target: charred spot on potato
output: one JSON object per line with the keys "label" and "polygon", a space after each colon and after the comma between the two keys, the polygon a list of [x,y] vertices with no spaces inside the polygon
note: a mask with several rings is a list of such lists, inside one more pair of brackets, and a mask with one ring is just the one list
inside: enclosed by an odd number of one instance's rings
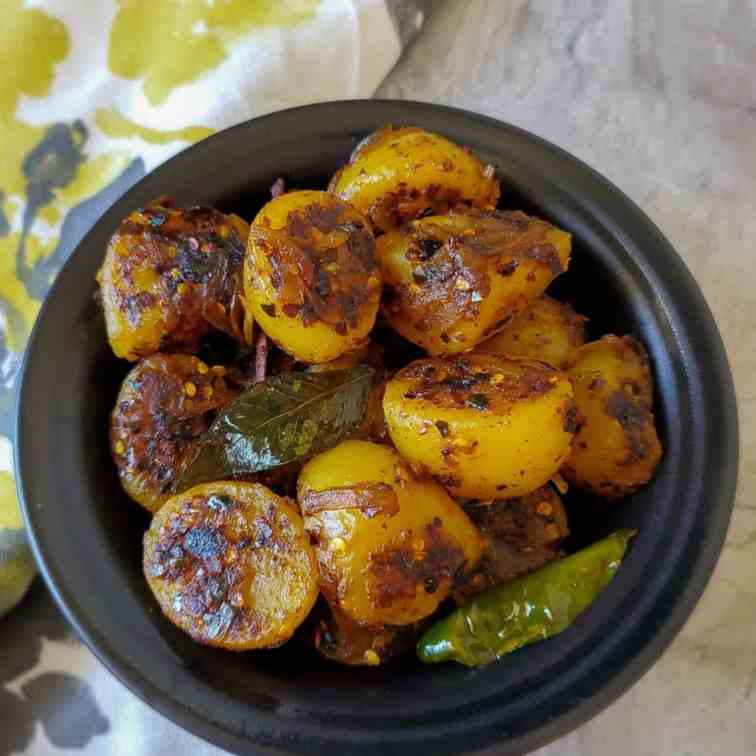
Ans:
{"label": "charred spot on potato", "polygon": [[[424,262],[432,258],[435,254],[443,245],[443,241],[429,237],[422,237],[417,240],[417,253],[414,255],[420,260]],[[411,247],[407,254],[412,254],[412,247]]]}
{"label": "charred spot on potato", "polygon": [[[228,402],[235,394],[223,378],[210,371],[204,363],[192,356],[157,354],[140,362],[125,379],[111,417],[110,434],[112,449],[123,487],[131,497],[153,512],[173,490],[173,485],[196,452],[199,438],[209,426],[214,410]],[[194,399],[189,398],[185,388],[189,383],[194,389]]]}
{"label": "charred spot on potato", "polygon": [[196,352],[208,331],[221,330],[236,338],[239,334],[228,306],[241,286],[241,266],[244,242],[240,235],[247,234],[243,222],[224,215],[213,209],[198,207],[185,209],[157,206],[133,213],[118,226],[109,243],[100,277],[109,340],[116,354],[131,360],[162,350]]}
{"label": "charred spot on potato", "polygon": [[609,396],[604,405],[608,416],[615,418],[626,432],[630,452],[625,464],[630,464],[647,456],[649,449],[646,437],[647,411],[621,391],[615,391]]}
{"label": "charred spot on potato", "polygon": [[544,363],[533,361],[522,361],[515,372],[503,365],[500,369],[484,370],[480,368],[480,358],[464,356],[435,360],[432,365],[426,360],[415,361],[400,372],[401,377],[413,383],[412,390],[404,393],[405,398],[411,400],[420,399],[431,402],[441,402],[449,400],[461,406],[466,405],[479,410],[487,409],[493,396],[517,399],[535,398],[549,393],[556,385],[549,378],[557,369]]}
{"label": "charred spot on potato", "polygon": [[488,408],[489,404],[489,400],[486,394],[481,393],[477,393],[471,395],[467,398],[466,403],[473,408],[479,410],[484,410]]}
{"label": "charred spot on potato", "polygon": [[[364,338],[373,322],[380,295],[381,280],[375,257],[375,242],[371,231],[352,207],[326,192],[303,191],[290,193],[272,201],[261,210],[250,231],[248,257],[245,266],[245,297],[253,310],[259,306],[258,316],[272,318],[264,306],[272,305],[304,328],[324,326],[343,341],[330,338],[321,347],[318,333],[307,338],[289,325],[261,321],[262,328],[284,349],[299,359],[308,362],[328,361],[353,348],[355,339]],[[322,348],[325,357],[314,359]]]}
{"label": "charred spot on potato", "polygon": [[[165,614],[196,641],[235,650],[276,645],[287,639],[306,615],[316,598],[315,561],[298,514],[292,506],[263,487],[255,484],[221,482],[198,486],[170,500],[155,517],[144,541],[144,573]],[[267,509],[267,500],[278,500],[271,513]]]}
{"label": "charred spot on potato", "polygon": [[463,351],[467,343],[474,344],[502,327],[503,322],[525,306],[530,296],[540,295],[548,282],[566,268],[569,256],[569,237],[546,222],[535,219],[520,220],[520,214],[469,208],[462,211],[456,209],[449,215],[427,217],[381,236],[377,243],[384,278],[395,291],[384,307],[387,320],[403,335],[433,353],[454,353]]}
{"label": "charred spot on potato", "polygon": [[565,432],[570,433],[575,433],[579,426],[579,415],[577,407],[573,401],[569,401],[565,410],[563,418],[563,427]]}
{"label": "charred spot on potato", "polygon": [[434,593],[440,580],[452,580],[457,570],[465,564],[466,560],[460,547],[445,540],[439,529],[429,524],[423,533],[411,537],[408,543],[385,548],[371,554],[368,569],[377,580],[368,583],[368,594],[378,607],[384,608],[391,605],[398,600],[414,598],[418,590],[424,590],[429,580],[435,589],[426,593]]}

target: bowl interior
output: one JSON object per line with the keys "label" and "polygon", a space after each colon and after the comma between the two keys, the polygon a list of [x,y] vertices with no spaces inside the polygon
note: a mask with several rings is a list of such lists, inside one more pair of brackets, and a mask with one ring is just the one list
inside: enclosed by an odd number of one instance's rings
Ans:
{"label": "bowl interior", "polygon": [[[557,736],[605,706],[644,671],[678,630],[703,588],[719,552],[732,505],[737,459],[737,433],[732,385],[722,345],[700,292],[678,257],[647,218],[616,189],[567,154],[512,127],[459,111],[419,104],[376,101],[326,104],[281,113],[230,129],[177,156],[139,183],[105,214],[65,265],[43,308],[28,349],[19,406],[16,466],[33,544],[55,597],[97,655],[141,697],[192,731],[227,748],[312,753],[396,753],[420,747],[438,753],[482,748],[498,741],[497,753],[516,753]],[[94,278],[110,234],[123,216],[161,194],[172,194],[179,204],[209,204],[249,219],[269,197],[269,186],[281,175],[290,187],[323,187],[360,138],[386,123],[422,125],[463,143],[497,166],[503,189],[502,207],[522,209],[549,219],[574,234],[571,270],[550,289],[589,317],[592,337],[611,332],[634,334],[650,352],[656,383],[656,415],[666,455],[652,483],[624,503],[599,506],[572,494],[567,498],[575,547],[622,526],[641,531],[618,576],[598,601],[561,637],[525,649],[482,670],[469,670],[453,664],[425,667],[410,655],[379,669],[358,670],[336,666],[301,644],[291,643],[279,650],[235,655],[197,646],[162,617],[141,574],[141,539],[149,519],[121,493],[107,444],[107,418],[128,365],[115,359],[108,349],[102,318],[92,297]]]}

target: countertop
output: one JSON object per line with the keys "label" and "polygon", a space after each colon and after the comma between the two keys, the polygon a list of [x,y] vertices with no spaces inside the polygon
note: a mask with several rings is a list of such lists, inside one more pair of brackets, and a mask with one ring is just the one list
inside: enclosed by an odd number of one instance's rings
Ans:
{"label": "countertop", "polygon": [[[736,382],[741,426],[741,465],[737,502],[727,542],[713,578],[689,622],[659,662],[627,694],[583,727],[536,753],[542,756],[673,756],[747,756],[756,750],[756,380],[756,285],[756,6],[746,0],[689,0],[685,3],[644,0],[588,1],[454,0],[434,2],[423,30],[378,92],[378,96],[424,100],[467,108],[516,124],[560,145],[608,177],[636,201],[671,240],[698,280],[722,330]],[[132,695],[76,640],[38,582],[18,610],[0,624],[0,648],[5,656],[0,672],[0,751],[45,754],[56,748],[77,749],[77,754],[202,756],[222,753],[171,724]]]}

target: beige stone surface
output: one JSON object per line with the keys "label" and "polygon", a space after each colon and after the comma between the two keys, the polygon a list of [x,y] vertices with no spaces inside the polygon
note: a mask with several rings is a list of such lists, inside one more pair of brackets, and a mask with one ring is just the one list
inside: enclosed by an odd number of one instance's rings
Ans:
{"label": "beige stone surface", "polygon": [[617,184],[645,210],[670,239],[698,280],[723,334],[736,383],[741,427],[741,466],[736,508],[725,548],[709,587],[686,627],[659,662],[626,695],[585,726],[538,752],[538,756],[687,756],[756,755],[756,320],[756,6],[752,1],[692,0],[686,2],[643,0],[582,1],[454,0],[439,4],[423,32],[379,91],[379,96],[426,100],[462,107],[502,119],[532,131],[581,158]]}

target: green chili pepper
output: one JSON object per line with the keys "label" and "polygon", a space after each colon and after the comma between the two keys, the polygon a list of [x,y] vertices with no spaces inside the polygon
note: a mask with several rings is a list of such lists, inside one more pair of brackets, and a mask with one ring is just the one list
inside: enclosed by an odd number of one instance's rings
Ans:
{"label": "green chili pepper", "polygon": [[633,530],[619,530],[605,539],[567,557],[553,562],[530,574],[484,591],[449,616],[430,627],[422,636],[417,646],[417,653],[422,662],[431,663],[453,660],[469,666],[483,666],[527,644],[553,636],[565,630],[581,612],[585,610],[608,584],[618,570],[630,539],[638,533]]}

